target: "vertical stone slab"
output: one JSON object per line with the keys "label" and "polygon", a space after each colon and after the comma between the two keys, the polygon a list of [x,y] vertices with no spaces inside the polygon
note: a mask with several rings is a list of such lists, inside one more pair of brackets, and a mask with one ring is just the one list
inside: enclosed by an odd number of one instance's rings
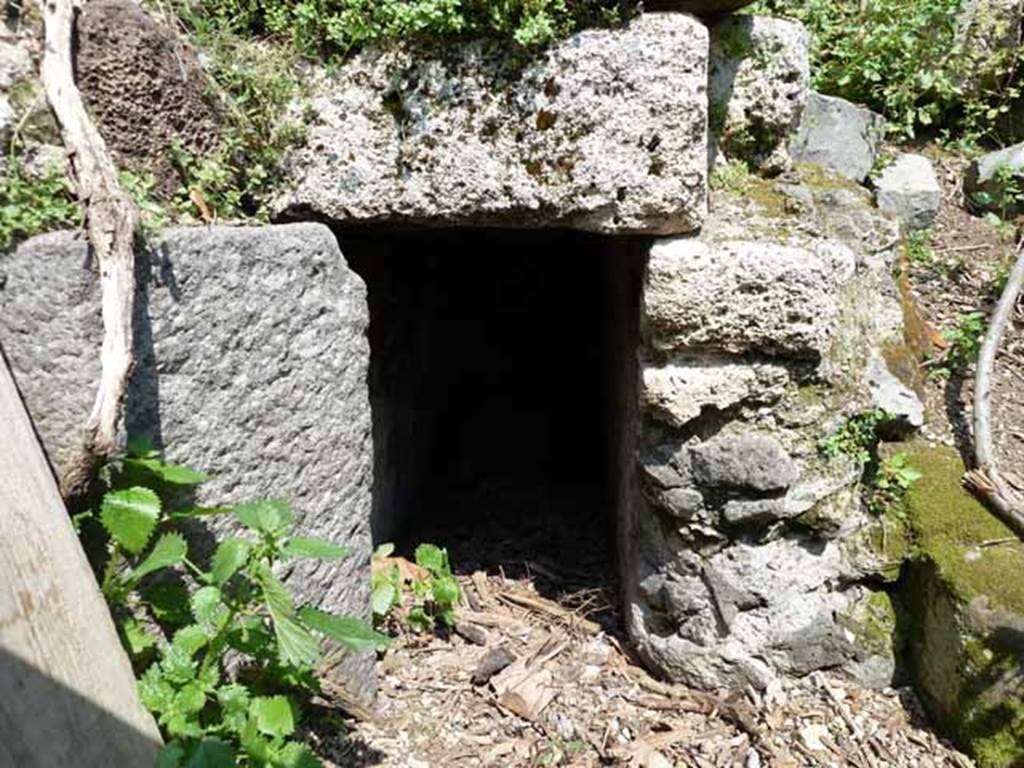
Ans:
{"label": "vertical stone slab", "polygon": [[[126,436],[148,436],[174,461],[188,463],[212,475],[199,492],[199,503],[222,504],[254,498],[283,498],[291,501],[302,531],[348,545],[354,554],[338,563],[296,564],[286,576],[294,591],[329,610],[368,617],[370,541],[369,520],[372,476],[371,421],[366,381],[369,353],[365,332],[368,321],[364,284],[347,266],[330,231],[320,224],[266,227],[170,229],[140,263],[136,321],[136,364],[125,405]],[[0,339],[51,461],[59,466],[67,460],[90,408],[99,371],[98,352],[102,334],[98,285],[84,241],[69,232],[35,237],[0,261],[7,282],[0,294]],[[338,671],[356,696],[370,697],[373,690],[372,658],[344,658]]]}

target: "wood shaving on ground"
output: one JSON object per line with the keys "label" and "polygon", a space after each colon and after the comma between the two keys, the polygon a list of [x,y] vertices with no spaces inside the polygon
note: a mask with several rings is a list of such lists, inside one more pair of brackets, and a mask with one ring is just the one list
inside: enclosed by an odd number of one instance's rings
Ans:
{"label": "wood shaving on ground", "polygon": [[[347,728],[319,728],[311,738],[329,766],[446,767],[621,766],[636,768],[795,768],[831,766],[862,768],[968,768],[974,764],[932,731],[912,693],[907,690],[867,690],[838,673],[814,673],[800,680],[776,680],[765,690],[712,694],[654,680],[630,658],[617,624],[601,626],[561,604],[556,612],[534,589],[530,580],[475,574],[460,579],[464,594],[473,591],[487,611],[461,610],[458,621],[486,628],[487,645],[477,644],[454,632],[447,637],[402,636],[378,663],[380,690],[374,719],[346,722]],[[500,647],[516,658],[480,685],[472,682],[486,657]],[[591,597],[593,610],[610,611]]]}

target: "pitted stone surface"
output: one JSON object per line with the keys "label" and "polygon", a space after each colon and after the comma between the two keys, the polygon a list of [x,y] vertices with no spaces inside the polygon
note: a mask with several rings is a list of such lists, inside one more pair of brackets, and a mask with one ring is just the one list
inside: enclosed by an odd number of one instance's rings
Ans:
{"label": "pitted stone surface", "polygon": [[938,213],[941,200],[941,191],[934,168],[930,160],[922,155],[907,153],[898,156],[894,162],[883,170],[876,183],[876,200],[879,208],[896,216],[906,230],[922,230],[931,227]]}
{"label": "pitted stone surface", "polygon": [[753,433],[732,433],[719,435],[691,449],[694,479],[701,485],[714,488],[746,489],[760,492],[773,491],[784,491],[798,479],[799,470],[781,444],[771,436]]}
{"label": "pitted stone surface", "polygon": [[658,242],[651,248],[644,302],[650,344],[659,351],[716,350],[731,353],[764,352],[797,358],[818,358],[825,352],[834,333],[840,310],[839,288],[854,275],[855,254],[846,246],[822,240],[805,249],[766,242],[730,241],[715,243],[693,238],[676,238]]}
{"label": "pitted stone surface", "polygon": [[346,224],[381,222],[441,225],[564,226],[597,232],[680,233],[698,229],[706,212],[707,29],[685,13],[645,14],[623,29],[582,31],[517,69],[499,50],[477,42],[453,46],[438,58],[407,47],[363,51],[332,77],[323,75],[315,82],[313,104],[318,113],[306,146],[288,159],[289,181],[275,205],[279,211],[316,214]]}
{"label": "pitted stone surface", "polygon": [[[165,234],[149,259],[139,259],[136,323],[136,367],[127,393],[125,426],[128,436],[148,436],[165,449],[169,459],[201,468],[212,476],[199,490],[199,503],[221,504],[255,498],[285,498],[291,502],[303,532],[346,544],[354,554],[338,562],[295,566],[287,580],[301,595],[330,610],[367,617],[369,601],[370,497],[371,479],[370,412],[365,380],[369,353],[365,332],[368,321],[364,283],[346,265],[331,233],[322,225],[305,224],[274,227],[174,229]],[[90,409],[98,377],[102,331],[98,280],[90,264],[85,241],[70,232],[36,237],[0,259],[6,282],[0,293],[0,341],[51,460],[58,466],[68,458]],[[369,696],[373,689],[373,660],[364,656],[344,659],[338,669],[354,696]]]}
{"label": "pitted stone surface", "polygon": [[708,91],[710,130],[713,147],[728,157],[741,159],[766,173],[773,174],[787,169],[791,163],[787,145],[801,118],[810,90],[809,37],[802,24],[791,20],[758,16],[738,15],[726,18],[710,27],[709,84]]}

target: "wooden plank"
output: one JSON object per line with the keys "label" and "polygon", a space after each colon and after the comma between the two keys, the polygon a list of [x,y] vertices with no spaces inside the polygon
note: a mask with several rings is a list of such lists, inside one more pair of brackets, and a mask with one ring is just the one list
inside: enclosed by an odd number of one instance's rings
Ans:
{"label": "wooden plank", "polygon": [[27,768],[91,767],[131,768],[152,766],[161,740],[154,722],[139,700],[130,664],[117,636],[115,626],[68,517],[51,470],[35,434],[5,360],[0,360],[0,765]]}

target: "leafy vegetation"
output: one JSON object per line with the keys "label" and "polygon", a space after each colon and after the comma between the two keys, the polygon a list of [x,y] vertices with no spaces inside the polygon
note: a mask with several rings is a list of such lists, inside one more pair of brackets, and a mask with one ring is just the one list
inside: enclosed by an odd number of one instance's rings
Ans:
{"label": "leafy vegetation", "polygon": [[834,431],[819,443],[819,449],[825,455],[831,457],[842,455],[850,455],[863,464],[867,464],[872,458],[873,452],[879,441],[878,428],[890,418],[883,410],[875,409],[857,414],[847,419]]}
{"label": "leafy vegetation", "polygon": [[1001,117],[1008,114],[1021,89],[1014,79],[1021,54],[1020,47],[1002,46],[994,55],[980,54],[956,42],[956,19],[962,0],[761,0],[751,10],[798,19],[807,26],[812,36],[812,73],[816,89],[867,105],[885,114],[897,132],[910,138],[921,130],[942,132],[946,137],[972,141],[991,136]]}
{"label": "leafy vegetation", "polygon": [[455,623],[455,608],[461,595],[458,583],[452,574],[446,550],[429,543],[419,545],[414,554],[415,563],[411,564],[401,558],[392,557],[395,545],[388,543],[379,546],[375,552],[372,582],[372,603],[375,620],[382,624],[393,616],[400,618],[414,632],[432,631],[437,620],[450,627]]}
{"label": "leafy vegetation", "polygon": [[1024,180],[1021,176],[1019,170],[1009,165],[1001,165],[994,171],[992,188],[999,190],[997,193],[982,190],[974,193],[970,198],[970,202],[981,209],[987,209],[996,214],[1001,221],[1008,221],[1024,209]]}
{"label": "leafy vegetation", "polygon": [[625,18],[637,4],[636,0],[426,0],[264,0],[255,3],[249,0],[179,0],[177,11],[197,29],[227,29],[237,33],[286,39],[303,55],[314,56],[327,52],[345,54],[364,45],[385,40],[448,37],[486,36],[504,40],[521,49],[537,48],[567,35],[579,27],[616,23]]}
{"label": "leafy vegetation", "polygon": [[877,467],[870,492],[869,505],[870,510],[878,515],[889,513],[901,518],[905,517],[902,502],[913,484],[922,478],[922,473],[911,465],[909,453],[899,451],[883,458]]}
{"label": "leafy vegetation", "polygon": [[722,163],[718,163],[712,172],[709,179],[709,185],[712,190],[726,192],[740,196],[745,195],[749,190],[753,176],[745,160],[734,158]]}
{"label": "leafy vegetation", "polygon": [[6,171],[0,174],[0,249],[6,249],[21,240],[43,232],[77,225],[80,219],[80,213],[68,181],[60,168],[51,166],[36,174],[26,168],[16,156],[8,160]]}
{"label": "leafy vegetation", "polygon": [[[345,548],[327,541],[292,535],[293,516],[284,501],[255,501],[222,509],[198,508],[187,502],[191,490],[206,478],[192,468],[164,463],[159,454],[142,445],[106,469],[109,489],[97,511],[78,516],[77,523],[105,533],[106,543],[100,567],[102,588],[139,678],[139,692],[144,705],[155,715],[167,742],[158,760],[159,767],[194,766],[312,767],[321,764],[306,745],[292,738],[301,717],[300,703],[319,690],[314,670],[320,659],[324,637],[355,650],[382,648],[387,639],[358,619],[330,614],[310,605],[299,606],[274,572],[280,563],[303,558],[333,560],[345,556]],[[222,538],[204,569],[191,560],[183,528],[209,515],[233,515],[249,534]],[[226,661],[231,655],[235,669],[230,673]]]}
{"label": "leafy vegetation", "polygon": [[977,358],[986,330],[986,316],[982,311],[958,314],[956,325],[943,331],[942,336],[947,345],[940,357],[932,361],[932,376],[961,375]]}

